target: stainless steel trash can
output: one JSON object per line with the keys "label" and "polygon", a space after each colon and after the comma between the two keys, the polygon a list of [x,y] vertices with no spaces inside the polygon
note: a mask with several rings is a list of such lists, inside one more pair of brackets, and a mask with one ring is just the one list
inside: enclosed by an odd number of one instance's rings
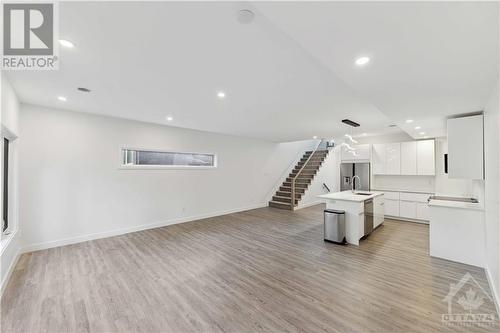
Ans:
{"label": "stainless steel trash can", "polygon": [[345,235],[346,235],[345,224],[345,211],[336,210],[328,209],[324,211],[324,240],[327,241],[339,244],[346,244],[346,240]]}

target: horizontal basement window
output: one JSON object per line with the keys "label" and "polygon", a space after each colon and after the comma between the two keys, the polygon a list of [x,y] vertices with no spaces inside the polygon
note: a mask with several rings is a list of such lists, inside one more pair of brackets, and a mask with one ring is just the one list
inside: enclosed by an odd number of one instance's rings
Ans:
{"label": "horizontal basement window", "polygon": [[154,150],[132,149],[121,149],[122,167],[127,168],[178,168],[216,168],[216,155],[214,154],[180,152],[158,151]]}

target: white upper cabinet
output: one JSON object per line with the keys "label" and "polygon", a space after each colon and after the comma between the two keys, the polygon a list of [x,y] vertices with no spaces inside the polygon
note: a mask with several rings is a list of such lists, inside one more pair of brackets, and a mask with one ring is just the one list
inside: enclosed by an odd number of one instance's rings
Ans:
{"label": "white upper cabinet", "polygon": [[417,141],[417,174],[422,175],[435,176],[435,144],[434,140],[423,140],[421,141]]}
{"label": "white upper cabinet", "polygon": [[483,123],[483,115],[473,116],[451,119],[447,120],[448,148],[448,174],[450,178],[475,179],[484,179],[484,168],[483,164],[484,160]]}
{"label": "white upper cabinet", "polygon": [[354,160],[355,156],[354,156],[353,152],[349,151],[345,146],[341,146],[341,161],[350,161]]}
{"label": "white upper cabinet", "polygon": [[355,150],[355,154],[351,151],[349,151],[346,147],[342,146],[341,149],[341,158],[342,162],[351,162],[364,161],[369,162],[370,160],[370,145],[368,144],[364,144],[360,145],[356,145],[352,146]]}
{"label": "white upper cabinet", "polygon": [[434,140],[424,140],[422,141],[417,141],[397,143],[379,144],[372,144],[372,173],[375,175],[435,175],[435,155]]}
{"label": "white upper cabinet", "polygon": [[399,143],[389,143],[391,144],[386,144],[386,174],[393,175],[397,175],[401,174],[401,144]]}
{"label": "white upper cabinet", "polygon": [[417,175],[417,142],[413,141],[409,142],[401,142],[401,175]]}
{"label": "white upper cabinet", "polygon": [[360,145],[357,145],[355,146],[357,155],[357,160],[362,160],[369,161],[370,159],[370,145],[368,144],[364,144]]}
{"label": "white upper cabinet", "polygon": [[386,174],[386,145],[384,144],[373,144],[372,147],[372,173],[374,174],[381,175]]}

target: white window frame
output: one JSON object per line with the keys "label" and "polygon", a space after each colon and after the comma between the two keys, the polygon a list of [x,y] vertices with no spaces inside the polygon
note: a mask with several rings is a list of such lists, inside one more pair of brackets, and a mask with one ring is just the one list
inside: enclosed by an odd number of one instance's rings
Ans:
{"label": "white window frame", "polygon": [[[167,149],[147,148],[128,146],[122,146],[119,148],[118,157],[119,165],[118,169],[125,170],[162,170],[160,169],[169,170],[193,170],[216,169],[218,166],[218,157],[216,153],[198,152],[183,151],[172,149]],[[186,154],[190,154],[197,155],[195,154],[206,155],[212,155],[214,159],[214,166],[209,166],[167,165],[123,165],[123,150],[135,150],[151,152],[175,153]]]}

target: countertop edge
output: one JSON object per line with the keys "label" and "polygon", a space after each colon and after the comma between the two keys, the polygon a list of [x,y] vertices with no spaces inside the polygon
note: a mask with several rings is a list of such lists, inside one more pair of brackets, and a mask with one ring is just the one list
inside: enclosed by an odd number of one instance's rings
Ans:
{"label": "countertop edge", "polygon": [[484,206],[481,204],[465,204],[457,202],[444,202],[441,200],[432,200],[432,198],[429,202],[429,206],[432,207],[454,208],[459,209],[463,209],[480,211],[484,211]]}
{"label": "countertop edge", "polygon": [[373,189],[373,191],[390,192],[399,192],[408,193],[425,194],[435,194],[435,192],[426,191],[422,191],[414,190],[416,191],[408,190],[388,189]]}
{"label": "countertop edge", "polygon": [[[384,193],[379,191],[376,192],[378,193],[373,193],[372,195],[368,196],[363,196],[359,198],[354,198],[338,197],[334,198],[330,197],[327,196],[331,194],[325,194],[317,196],[319,198],[327,200],[349,201],[352,202],[361,202],[374,198],[378,196],[384,195]],[[343,193],[341,192],[335,192],[338,193]]]}

